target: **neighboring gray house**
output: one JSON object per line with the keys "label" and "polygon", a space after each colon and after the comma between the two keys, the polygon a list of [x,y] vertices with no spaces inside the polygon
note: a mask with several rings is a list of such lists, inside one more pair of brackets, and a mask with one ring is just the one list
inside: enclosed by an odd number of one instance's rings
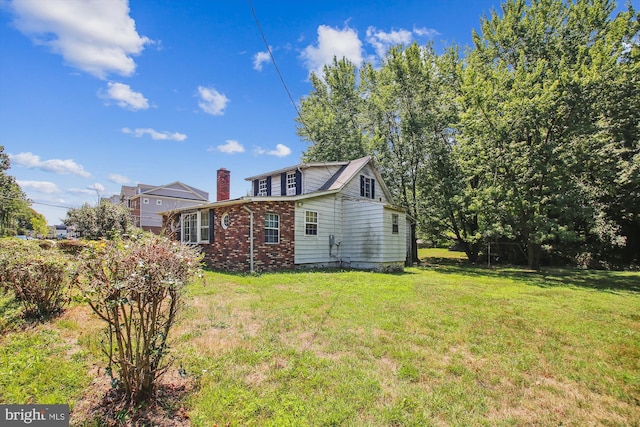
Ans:
{"label": "neighboring gray house", "polygon": [[136,186],[122,186],[121,193],[119,196],[112,196],[111,201],[116,200],[128,207],[131,211],[134,221],[134,226],[159,234],[162,229],[162,216],[158,214],[164,211],[199,205],[208,202],[208,193],[177,181],[166,185],[158,186],[139,184]]}
{"label": "neighboring gray house", "polygon": [[251,185],[250,196],[230,200],[219,195],[230,193],[227,186],[220,187],[220,170],[218,182],[218,201],[190,208],[185,208],[164,212],[166,219],[177,218],[178,224],[164,224],[178,230],[181,242],[201,245],[207,264],[212,268],[235,271],[262,271],[284,269],[335,267],[382,270],[402,270],[407,259],[411,261],[410,223],[404,210],[396,206],[373,161],[369,156],[352,161],[313,163],[304,163],[247,178]]}

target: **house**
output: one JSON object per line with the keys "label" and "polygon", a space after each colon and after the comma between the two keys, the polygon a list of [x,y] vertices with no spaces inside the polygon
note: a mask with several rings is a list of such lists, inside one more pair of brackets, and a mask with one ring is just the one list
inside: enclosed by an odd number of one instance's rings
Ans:
{"label": "house", "polygon": [[208,193],[177,181],[166,185],[158,186],[142,184],[135,186],[122,186],[120,195],[115,195],[108,199],[112,202],[123,204],[131,210],[135,226],[158,234],[162,231],[162,216],[158,213],[168,210],[199,205],[208,202]]}
{"label": "house", "polygon": [[402,270],[408,255],[410,227],[404,210],[394,205],[392,197],[370,156],[351,161],[318,163],[306,163],[246,178],[251,184],[250,196],[229,200],[229,171],[222,169],[217,172],[217,201],[190,208],[182,208],[164,212],[165,226],[172,228],[183,243],[200,245],[204,254],[204,261],[210,268],[245,272],[308,268],[341,267],[390,271]]}

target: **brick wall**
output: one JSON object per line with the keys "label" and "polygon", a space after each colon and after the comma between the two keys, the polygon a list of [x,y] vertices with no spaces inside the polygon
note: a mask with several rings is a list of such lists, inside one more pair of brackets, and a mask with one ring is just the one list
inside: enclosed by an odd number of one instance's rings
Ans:
{"label": "brick wall", "polygon": [[[245,206],[254,212],[254,268],[255,272],[294,269],[294,227],[295,223],[293,202],[285,201],[278,202],[254,202],[242,205],[234,205],[214,209],[214,242],[201,245],[204,255],[204,260],[208,267],[212,269],[243,272],[250,272],[250,214],[242,207]],[[280,238],[277,244],[265,244],[264,222],[266,213],[278,214],[280,222]],[[225,229],[221,222],[225,214],[229,214],[229,226]]]}

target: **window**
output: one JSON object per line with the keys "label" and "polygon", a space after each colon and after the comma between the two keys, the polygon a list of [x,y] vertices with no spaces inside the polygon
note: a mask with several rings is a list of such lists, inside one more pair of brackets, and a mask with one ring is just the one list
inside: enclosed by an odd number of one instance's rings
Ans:
{"label": "window", "polygon": [[318,232],[318,213],[314,211],[305,211],[305,235],[310,236],[317,236]]}
{"label": "window", "polygon": [[143,204],[149,204],[149,199],[147,198],[143,198]]}
{"label": "window", "polygon": [[399,230],[399,218],[398,214],[392,214],[392,233],[394,234],[398,234]]}
{"label": "window", "polygon": [[279,217],[277,214],[273,214],[267,213],[265,216],[265,243],[271,244],[275,244],[279,243]]}
{"label": "window", "polygon": [[286,175],[286,194],[289,195],[296,195],[296,175],[295,171],[291,171],[293,172],[288,172]]}
{"label": "window", "polygon": [[203,243],[209,243],[209,237],[210,226],[209,215],[209,210],[205,210],[203,211],[186,213],[182,215],[181,234],[181,241],[184,243],[190,243],[195,244],[200,242]]}
{"label": "window", "polygon": [[157,201],[156,199],[156,204],[158,205],[162,205],[162,200],[158,199]]}
{"label": "window", "polygon": [[371,199],[375,198],[375,179],[371,178],[361,175],[360,178],[360,193],[361,197],[369,198]]}
{"label": "window", "polygon": [[267,179],[261,179],[259,180],[258,189],[258,196],[266,196],[268,195],[267,188]]}
{"label": "window", "polygon": [[186,243],[197,243],[198,239],[197,232],[198,232],[197,223],[197,211],[192,213],[184,214],[182,217],[182,241]]}
{"label": "window", "polygon": [[209,210],[199,211],[200,221],[200,225],[199,229],[200,229],[199,241],[205,242],[209,242]]}
{"label": "window", "polygon": [[230,222],[230,218],[228,213],[226,213],[222,216],[221,220],[221,224],[224,229],[227,229],[229,226]]}

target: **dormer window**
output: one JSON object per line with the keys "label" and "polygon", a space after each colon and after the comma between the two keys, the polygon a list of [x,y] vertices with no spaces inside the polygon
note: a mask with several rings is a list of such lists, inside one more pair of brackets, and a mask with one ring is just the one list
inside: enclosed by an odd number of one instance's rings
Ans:
{"label": "dormer window", "polygon": [[288,172],[286,175],[286,190],[287,188],[286,194],[289,195],[296,195],[296,175],[295,171],[291,171],[293,172]]}
{"label": "dormer window", "polygon": [[267,180],[265,179],[261,179],[259,180],[258,189],[258,196],[267,196]]}
{"label": "dormer window", "polygon": [[375,197],[375,180],[364,175],[360,175],[360,196],[365,198],[374,199]]}

